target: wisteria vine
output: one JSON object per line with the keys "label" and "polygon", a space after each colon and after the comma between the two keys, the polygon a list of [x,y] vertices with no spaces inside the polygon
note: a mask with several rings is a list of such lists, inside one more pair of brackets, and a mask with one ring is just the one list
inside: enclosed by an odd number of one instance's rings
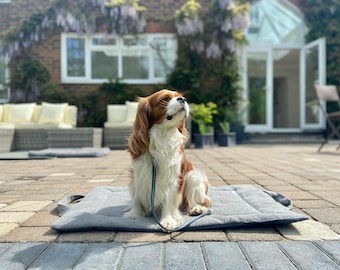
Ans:
{"label": "wisteria vine", "polygon": [[[55,28],[59,28],[66,32],[75,32],[79,34],[92,33],[96,30],[98,16],[103,18],[105,29],[108,35],[123,35],[143,32],[146,22],[143,13],[146,9],[138,4],[138,0],[87,0],[74,8],[70,8],[68,1],[62,0],[55,0],[45,11],[37,11],[32,14],[20,24],[8,30],[2,34],[1,39],[3,41],[0,45],[0,54],[6,54],[11,58],[15,57],[19,55],[34,43],[44,39],[51,30]],[[93,8],[100,8],[100,15],[94,15]]]}
{"label": "wisteria vine", "polygon": [[188,0],[175,14],[175,25],[178,35],[188,38],[190,48],[200,53],[204,53],[208,59],[214,59],[219,58],[225,53],[231,53],[235,52],[240,44],[245,43],[245,35],[248,29],[250,21],[249,16],[250,5],[244,1],[244,3],[240,4],[232,0],[212,0],[212,4],[210,9],[204,13],[201,10],[200,4],[194,0]]}

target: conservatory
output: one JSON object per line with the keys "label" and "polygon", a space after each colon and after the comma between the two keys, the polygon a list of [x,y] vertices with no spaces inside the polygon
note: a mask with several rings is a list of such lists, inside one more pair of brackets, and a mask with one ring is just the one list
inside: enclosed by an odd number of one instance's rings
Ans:
{"label": "conservatory", "polygon": [[324,84],[326,80],[326,65],[325,54],[326,42],[324,37],[305,45],[304,38],[307,30],[304,24],[303,15],[299,9],[289,1],[281,0],[262,0],[257,2],[251,7],[250,22],[248,33],[249,46],[242,51],[242,82],[244,91],[242,116],[248,132],[274,132],[278,133],[289,132],[305,132],[321,130],[325,124],[321,116],[318,108],[314,90],[314,83]]}

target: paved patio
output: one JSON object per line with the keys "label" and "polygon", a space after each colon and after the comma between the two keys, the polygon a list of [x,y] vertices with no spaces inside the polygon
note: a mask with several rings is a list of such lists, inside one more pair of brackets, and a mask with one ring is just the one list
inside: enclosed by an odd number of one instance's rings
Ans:
{"label": "paved patio", "polygon": [[317,153],[318,144],[268,145],[238,145],[234,147],[186,150],[188,157],[196,166],[205,170],[209,177],[211,185],[249,184],[264,189],[280,192],[292,199],[295,205],[294,210],[309,215],[309,220],[284,226],[239,229],[222,231],[171,233],[103,232],[59,233],[51,229],[50,225],[58,218],[56,206],[58,201],[66,195],[85,193],[100,185],[127,186],[130,180],[129,172],[130,158],[126,151],[113,151],[107,156],[99,158],[79,158],[36,160],[0,160],[0,262],[8,269],[67,269],[91,269],[91,265],[103,265],[95,269],[110,269],[114,266],[120,269],[171,269],[229,269],[248,269],[255,268],[270,269],[281,265],[280,269],[326,269],[340,269],[340,151],[335,151],[336,145],[326,145],[321,154]]}

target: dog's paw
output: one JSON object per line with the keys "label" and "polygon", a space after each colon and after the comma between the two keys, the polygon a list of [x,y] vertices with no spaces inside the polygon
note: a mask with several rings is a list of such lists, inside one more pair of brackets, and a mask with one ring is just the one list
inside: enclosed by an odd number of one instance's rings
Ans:
{"label": "dog's paw", "polygon": [[162,226],[169,230],[172,230],[180,226],[181,224],[182,226],[183,220],[181,219],[176,219],[172,217],[168,217],[163,219],[162,219],[160,223]]}
{"label": "dog's paw", "polygon": [[142,217],[142,215],[133,210],[131,210],[123,214],[123,217],[127,218],[134,219],[141,217]]}
{"label": "dog's paw", "polygon": [[189,215],[191,216],[195,216],[199,215],[208,211],[208,208],[204,206],[200,205],[198,205],[194,206],[191,210],[190,208]]}

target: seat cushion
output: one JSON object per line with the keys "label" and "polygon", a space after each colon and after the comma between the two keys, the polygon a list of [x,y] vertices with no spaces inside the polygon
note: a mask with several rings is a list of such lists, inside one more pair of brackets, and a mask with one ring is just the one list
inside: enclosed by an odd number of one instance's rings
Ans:
{"label": "seat cushion", "polygon": [[138,102],[132,102],[128,101],[126,102],[127,110],[127,116],[126,121],[129,122],[134,122],[136,117],[138,105]]}
{"label": "seat cushion", "polygon": [[113,105],[109,105],[107,106],[108,122],[111,123],[119,123],[124,122],[126,121],[127,113],[127,109],[126,105],[120,104],[117,104]]}
{"label": "seat cushion", "polygon": [[35,104],[36,103],[25,103],[23,104],[14,104],[10,105],[8,117],[8,122],[13,123],[28,123],[32,121],[32,117]]}
{"label": "seat cushion", "polygon": [[38,123],[43,124],[49,124],[47,123],[54,124],[58,124],[63,122],[65,110],[68,105],[67,103],[61,103],[57,104],[45,102],[42,102],[41,114]]}

